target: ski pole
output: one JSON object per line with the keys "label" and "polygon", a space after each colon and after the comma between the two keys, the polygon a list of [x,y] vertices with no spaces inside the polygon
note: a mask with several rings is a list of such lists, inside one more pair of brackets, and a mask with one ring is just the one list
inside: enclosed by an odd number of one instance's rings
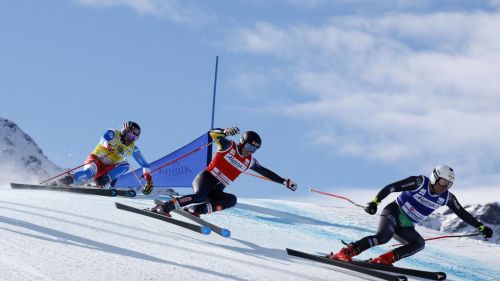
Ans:
{"label": "ski pole", "polygon": [[[481,233],[472,233],[474,234],[456,235],[448,235],[440,236],[424,239],[424,241],[428,241],[442,239],[449,238],[453,238],[468,237],[482,235]],[[389,247],[403,246],[402,245],[404,244],[394,244]]]}
{"label": "ski pole", "polygon": [[140,179],[135,172],[135,171],[131,163],[127,160],[125,160],[129,165],[132,169],[131,169],[133,174],[138,181],[142,188],[145,188],[144,183],[143,185]]}
{"label": "ski pole", "polygon": [[354,202],[350,199],[346,197],[329,193],[313,189],[314,188],[310,188],[309,191],[333,197],[345,200],[356,206],[364,209],[365,206],[358,204]]}
{"label": "ski pole", "polygon": [[[155,169],[150,171],[150,174],[159,170],[176,162],[177,161],[182,159],[190,155],[207,147],[217,141],[215,141],[215,140],[213,141],[195,149],[185,154],[180,156],[169,162]],[[142,174],[140,178],[142,178],[145,176],[143,175]]]}
{"label": "ski pole", "polygon": [[68,173],[84,166],[88,164],[90,164],[107,156],[113,152],[111,151],[106,154],[91,161],[83,164],[71,169],[64,172],[48,179],[43,181],[39,183],[40,185],[58,177],[59,177],[65,174],[70,174]]}
{"label": "ski pole", "polygon": [[271,181],[269,178],[262,176],[246,172],[242,172],[248,175],[256,177],[264,180]]}

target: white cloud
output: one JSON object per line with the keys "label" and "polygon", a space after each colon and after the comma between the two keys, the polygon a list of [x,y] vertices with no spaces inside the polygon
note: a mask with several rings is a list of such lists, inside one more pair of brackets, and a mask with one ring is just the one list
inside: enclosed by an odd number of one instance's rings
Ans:
{"label": "white cloud", "polygon": [[183,2],[179,2],[176,0],[75,0],[77,3],[88,6],[95,7],[106,7],[104,8],[118,7],[122,6],[131,8],[141,15],[149,15],[164,18],[177,23],[199,23],[208,20],[209,15],[198,8],[191,6],[186,6]]}
{"label": "white cloud", "polygon": [[[500,136],[500,86],[498,77],[500,66],[500,14],[492,12],[415,14],[396,14],[376,18],[358,17],[336,17],[327,24],[319,26],[304,25],[278,26],[262,22],[251,28],[240,29],[229,41],[230,49],[236,52],[247,53],[276,59],[278,65],[268,70],[269,66],[262,66],[263,77],[278,83],[298,85],[302,94],[312,98],[309,102],[289,100],[288,113],[292,116],[303,116],[311,121],[316,143],[328,144],[338,153],[376,160],[395,162],[413,161],[435,163],[440,160],[472,173],[488,167],[491,163],[500,160],[500,146],[496,143]],[[294,81],[287,81],[273,75],[278,69],[288,74],[281,77],[292,77]]]}

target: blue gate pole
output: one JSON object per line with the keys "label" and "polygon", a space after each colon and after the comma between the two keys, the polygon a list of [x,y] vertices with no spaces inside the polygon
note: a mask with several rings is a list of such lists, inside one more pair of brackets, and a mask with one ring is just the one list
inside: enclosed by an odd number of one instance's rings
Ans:
{"label": "blue gate pole", "polygon": [[213,96],[212,112],[211,129],[215,128],[214,127],[214,124],[215,108],[216,95],[217,81],[218,64],[218,60],[219,58],[220,57],[216,56],[215,77],[214,81]]}

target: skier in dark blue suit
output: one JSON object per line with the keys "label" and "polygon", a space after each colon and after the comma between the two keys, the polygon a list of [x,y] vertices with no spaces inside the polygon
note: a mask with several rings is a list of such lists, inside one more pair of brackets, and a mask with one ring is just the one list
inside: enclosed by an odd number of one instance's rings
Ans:
{"label": "skier in dark blue suit", "polygon": [[389,265],[401,259],[412,255],[423,249],[425,245],[425,241],[415,229],[414,224],[422,221],[438,208],[446,205],[462,220],[480,231],[485,238],[490,238],[493,234],[492,229],[484,225],[476,219],[462,207],[454,195],[448,190],[452,185],[455,177],[453,169],[445,165],[440,165],[435,168],[429,178],[425,176],[412,176],[384,187],[370,203],[365,207],[365,211],[373,216],[377,210],[377,205],[392,192],[402,192],[396,200],[386,206],[382,212],[377,233],[352,243],[343,248],[337,253],[331,253],[327,257],[332,259],[350,262],[353,257],[370,248],[378,245],[387,243],[393,236],[397,236],[397,240],[402,241],[404,245],[369,261],[375,263]]}

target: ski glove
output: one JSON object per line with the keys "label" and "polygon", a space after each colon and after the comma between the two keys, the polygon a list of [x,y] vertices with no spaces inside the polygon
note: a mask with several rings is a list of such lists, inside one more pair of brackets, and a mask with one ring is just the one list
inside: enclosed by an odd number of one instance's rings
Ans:
{"label": "ski glove", "polygon": [[477,228],[485,238],[491,238],[493,234],[493,230],[490,228],[482,224]]}
{"label": "ski glove", "polygon": [[233,136],[240,133],[239,128],[235,127],[231,127],[229,128],[228,128],[224,130],[224,134],[227,136]]}
{"label": "ski glove", "polygon": [[286,179],[285,181],[284,179],[283,185],[284,185],[289,189],[293,191],[296,191],[298,187],[297,184],[290,179]]}
{"label": "ski glove", "polygon": [[366,207],[364,207],[365,212],[366,212],[371,215],[372,215],[376,214],[377,210],[377,207],[380,202],[378,202],[378,198],[376,196],[372,201],[368,203]]}
{"label": "ski glove", "polygon": [[153,184],[152,177],[150,173],[144,173],[144,177],[146,181],[146,185],[143,187],[142,192],[143,194],[148,195],[152,192],[153,188]]}

